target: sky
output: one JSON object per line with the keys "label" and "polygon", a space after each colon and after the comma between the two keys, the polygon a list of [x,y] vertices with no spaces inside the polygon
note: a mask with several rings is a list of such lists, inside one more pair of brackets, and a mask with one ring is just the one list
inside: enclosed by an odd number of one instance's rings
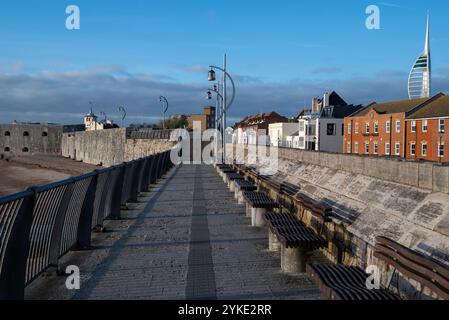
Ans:
{"label": "sky", "polygon": [[[125,106],[127,113],[126,123],[157,122],[161,117],[160,94],[169,99],[169,114],[184,114],[201,113],[201,108],[211,103],[204,98],[210,85],[207,81],[208,65],[222,65],[224,52],[228,54],[228,69],[237,86],[236,99],[229,115],[230,122],[238,120],[249,114],[274,111],[286,116],[294,116],[310,104],[312,98],[328,91],[336,91],[349,103],[364,104],[407,98],[407,78],[411,67],[424,48],[426,17],[428,9],[431,15],[431,44],[433,75],[433,93],[449,92],[449,2],[440,0],[419,1],[411,0],[390,0],[383,2],[356,0],[321,0],[309,1],[287,0],[127,0],[71,0],[0,0],[0,124],[14,121],[52,122],[68,124],[81,123],[83,115],[89,111],[89,100],[93,103],[95,113],[105,112],[109,117],[120,123],[119,106]],[[366,9],[370,4],[380,7],[380,30],[367,30],[365,23],[367,18]],[[67,5],[77,5],[80,10],[80,30],[66,30]]]}

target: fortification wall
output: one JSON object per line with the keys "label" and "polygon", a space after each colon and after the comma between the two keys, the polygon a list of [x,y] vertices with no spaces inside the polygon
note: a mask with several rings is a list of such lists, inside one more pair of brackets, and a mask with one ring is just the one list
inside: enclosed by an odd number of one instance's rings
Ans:
{"label": "fortification wall", "polygon": [[147,156],[170,149],[175,144],[167,140],[157,139],[127,139],[127,132],[124,127],[119,129],[114,129],[91,131],[71,133],[63,134],[62,141],[62,156],[87,163],[97,165],[110,166]]}
{"label": "fortification wall", "polygon": [[[384,280],[389,269],[373,257],[373,250],[376,236],[386,236],[408,247],[449,265],[449,196],[446,184],[449,168],[430,163],[422,164],[383,159],[377,159],[344,155],[309,152],[297,150],[279,149],[278,173],[272,178],[278,181],[284,181],[300,186],[301,192],[317,200],[332,206],[334,214],[332,222],[325,224],[331,241],[328,253],[332,260],[365,267],[372,264],[382,266]],[[267,161],[255,167],[261,172],[264,166],[273,166],[276,161]]]}

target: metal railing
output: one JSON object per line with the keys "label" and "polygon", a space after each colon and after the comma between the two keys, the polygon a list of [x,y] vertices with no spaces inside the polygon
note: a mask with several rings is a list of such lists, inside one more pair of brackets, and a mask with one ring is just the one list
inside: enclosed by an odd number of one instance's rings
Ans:
{"label": "metal railing", "polygon": [[24,288],[44,272],[59,270],[59,259],[72,250],[85,250],[90,248],[92,231],[103,231],[103,222],[108,219],[120,219],[120,209],[130,202],[136,202],[140,192],[145,192],[173,166],[170,160],[170,151],[154,155],[58,182],[31,188],[23,192],[0,198],[0,300],[19,300],[24,298]]}
{"label": "metal railing", "polygon": [[167,130],[162,130],[142,129],[138,129],[140,130],[136,130],[128,132],[128,138],[133,139],[148,139],[155,140],[159,139],[164,140],[169,140],[170,138],[171,132],[174,130],[165,129]]}

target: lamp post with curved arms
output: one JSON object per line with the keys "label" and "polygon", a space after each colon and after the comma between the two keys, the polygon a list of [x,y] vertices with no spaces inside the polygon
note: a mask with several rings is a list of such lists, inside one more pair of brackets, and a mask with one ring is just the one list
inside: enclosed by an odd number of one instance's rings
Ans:
{"label": "lamp post with curved arms", "polygon": [[122,106],[121,106],[118,108],[119,112],[122,112],[122,129],[124,126],[124,121],[126,117],[127,114],[125,108]]}
{"label": "lamp post with curved arms", "polygon": [[[225,134],[227,125],[227,113],[234,101],[236,93],[236,90],[234,81],[230,75],[227,71],[227,56],[225,53],[224,58],[224,64],[223,68],[216,66],[211,65],[210,68],[211,69],[208,74],[208,81],[216,81],[216,75],[215,70],[223,71],[223,86],[222,93],[223,101],[221,113],[220,118],[222,122],[222,128],[223,158],[223,162],[225,162],[226,148]],[[229,79],[232,85],[233,90],[231,99],[228,104],[227,97],[227,80]]]}
{"label": "lamp post with curved arms", "polygon": [[107,121],[107,116],[105,112],[101,111],[100,114],[100,115],[104,117],[104,120],[103,120],[105,124]]}
{"label": "lamp post with curved arms", "polygon": [[166,112],[168,111],[169,105],[167,98],[165,96],[161,96],[160,99],[161,104],[162,102],[163,108],[163,129],[165,129],[165,122]]}
{"label": "lamp post with curved arms", "polygon": [[[212,92],[214,92],[217,96],[216,108],[215,119],[215,131],[216,133],[218,129],[221,133],[221,128],[220,121],[222,120],[221,107],[223,104],[223,96],[220,91],[220,82],[218,82],[218,84],[213,86],[213,88],[210,88],[208,92],[207,93],[207,99],[210,100],[212,99]],[[218,138],[217,134],[215,134],[214,152],[215,156],[216,158],[218,154]]]}

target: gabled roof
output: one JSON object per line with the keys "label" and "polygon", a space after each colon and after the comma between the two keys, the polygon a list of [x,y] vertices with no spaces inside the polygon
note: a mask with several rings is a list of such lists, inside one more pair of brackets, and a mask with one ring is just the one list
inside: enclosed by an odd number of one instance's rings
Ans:
{"label": "gabled roof", "polygon": [[[332,106],[324,108],[323,109],[321,113],[321,117],[338,119],[342,119],[351,115],[359,111],[364,108],[362,105],[334,105],[336,106]],[[328,108],[332,109],[331,110],[330,114],[326,114],[326,109]]]}
{"label": "gabled roof", "polygon": [[380,103],[373,103],[367,107],[351,115],[354,117],[363,116],[367,115],[370,111],[374,110],[376,112],[380,114],[406,113],[411,111],[425,104],[435,98],[437,96],[430,98],[424,98],[409,100],[403,100],[390,102]]}
{"label": "gabled roof", "polygon": [[449,117],[449,96],[441,96],[431,102],[418,110],[410,114],[406,119],[425,119],[443,117]]}

